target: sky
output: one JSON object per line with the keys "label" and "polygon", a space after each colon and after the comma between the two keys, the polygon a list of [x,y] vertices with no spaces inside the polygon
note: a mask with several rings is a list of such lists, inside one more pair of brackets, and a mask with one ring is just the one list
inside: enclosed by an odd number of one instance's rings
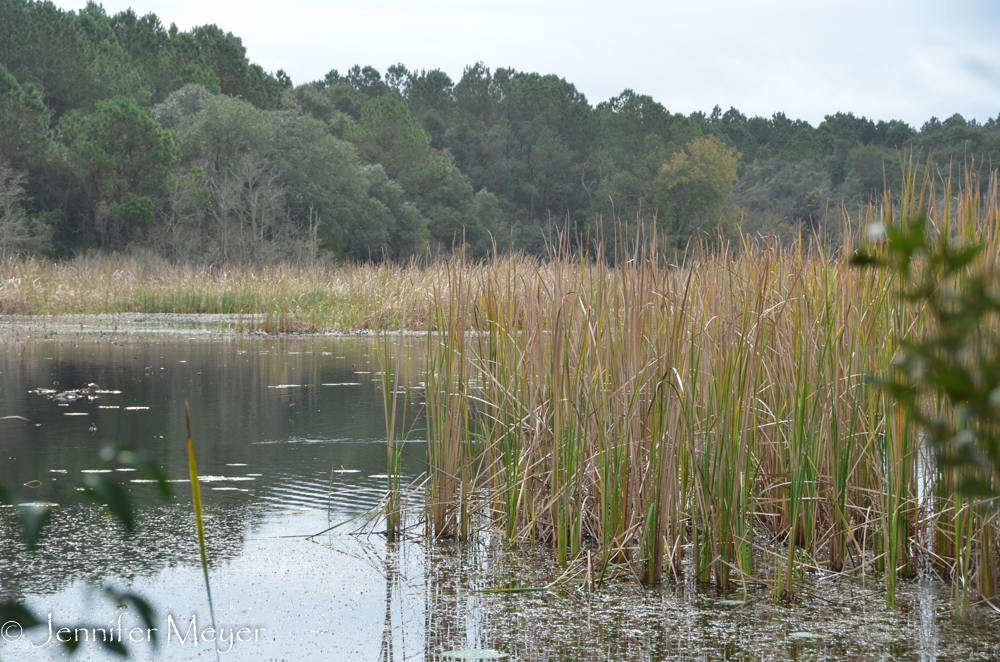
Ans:
{"label": "sky", "polygon": [[[684,113],[734,107],[749,116],[782,113],[817,125],[825,115],[841,111],[876,119],[901,119],[918,128],[932,116],[944,119],[956,113],[981,122],[1000,114],[1000,0],[907,1],[701,0],[687,2],[634,0],[522,0],[463,2],[452,0],[382,0],[378,3],[332,0],[109,0],[102,3],[109,15],[130,7],[140,15],[154,12],[165,26],[174,23],[182,30],[212,22],[242,38],[250,60],[273,72],[283,68],[296,85],[322,78],[331,68],[344,72],[355,64],[374,66],[382,72],[399,61],[412,70],[440,68],[457,82],[466,66],[481,61],[491,68],[508,67],[564,77],[595,105],[628,89],[651,96],[671,111]],[[87,4],[81,0],[55,0],[64,9],[78,9]]]}

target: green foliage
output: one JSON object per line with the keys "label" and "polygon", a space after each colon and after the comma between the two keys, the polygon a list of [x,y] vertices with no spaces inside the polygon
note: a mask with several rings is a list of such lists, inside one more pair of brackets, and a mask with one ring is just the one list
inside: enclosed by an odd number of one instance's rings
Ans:
{"label": "green foliage", "polygon": [[327,249],[360,259],[367,259],[371,256],[380,257],[383,247],[389,243],[394,218],[389,208],[369,196],[370,179],[358,162],[357,154],[351,145],[330,135],[325,124],[308,116],[285,116],[277,132],[272,160],[281,174],[280,179],[289,189],[289,208],[293,217],[300,219],[317,218],[322,224],[319,230]]}
{"label": "green foliage", "polygon": [[496,196],[485,190],[475,192],[468,178],[455,168],[447,157],[442,156],[437,158],[428,170],[428,175],[421,183],[421,190],[416,204],[427,221],[427,228],[435,249],[440,252],[463,251],[467,257],[485,257],[491,252],[493,239],[496,235],[500,212]]}
{"label": "green foliage", "polygon": [[715,231],[722,219],[722,211],[728,195],[737,179],[736,170],[738,154],[713,135],[694,139],[664,163],[659,172],[655,185],[655,197],[659,210],[659,221],[671,235],[682,236],[692,228],[700,228],[710,232]]}
{"label": "green foliage", "polygon": [[223,96],[213,96],[204,101],[201,111],[188,117],[178,128],[178,138],[183,155],[188,161],[203,162],[214,171],[222,171],[234,163],[239,157],[251,154],[262,156],[270,151],[274,142],[276,129],[273,116],[249,103],[233,97]]}
{"label": "green foliage", "polygon": [[700,134],[699,127],[681,114],[672,114],[649,96],[637,94],[631,90],[625,90],[622,94],[598,105],[597,109],[600,125],[600,143],[591,153],[591,158],[583,167],[580,180],[595,179],[597,184],[592,197],[596,202],[596,208],[610,218],[632,220],[641,213],[644,202],[647,219],[651,217],[655,207],[652,203],[653,185],[659,169],[668,157]]}
{"label": "green foliage", "polygon": [[209,91],[216,94],[220,93],[221,89],[219,78],[212,70],[195,63],[189,63],[181,69],[171,85],[175,88],[180,89],[187,85],[195,84],[203,87]]}
{"label": "green foliage", "polygon": [[949,237],[947,228],[940,234],[930,228],[926,216],[919,216],[884,228],[885,242],[881,247],[857,249],[852,258],[855,264],[893,270],[898,280],[900,299],[925,311],[931,323],[927,335],[902,338],[899,344],[900,353],[894,361],[892,373],[878,382],[884,390],[914,413],[935,450],[939,465],[959,468],[959,489],[968,494],[997,494],[994,477],[1000,474],[1000,305],[998,272],[983,253],[983,244]]}
{"label": "green foliage", "polygon": [[49,128],[50,111],[45,107],[40,90],[33,86],[23,88],[1,63],[0,66],[0,159],[19,169],[42,165],[54,151],[54,145]]}
{"label": "green foliage", "polygon": [[[102,245],[115,249],[135,237],[127,229],[147,224],[149,218],[146,213],[151,202],[139,203],[134,198],[161,191],[172,167],[180,157],[179,149],[173,132],[163,129],[148,108],[143,108],[130,98],[118,97],[112,100],[97,102],[94,112],[69,111],[59,123],[60,136],[67,147],[69,163],[78,177],[85,196],[87,208],[93,210],[93,228]],[[116,218],[109,217],[107,209],[116,208]],[[132,195],[127,206],[119,207],[128,195]]]}
{"label": "green foliage", "polygon": [[108,208],[108,216],[111,221],[121,226],[132,227],[147,227],[153,224],[155,214],[152,200],[146,197],[138,196],[127,192],[120,203],[111,204]]}
{"label": "green foliage", "polygon": [[410,113],[405,103],[391,96],[383,96],[362,106],[360,121],[346,129],[346,138],[356,146],[361,156],[365,161],[382,165],[389,177],[398,180],[405,187],[422,177],[429,161],[431,150],[429,137],[420,124]]}
{"label": "green foliage", "polygon": [[179,150],[173,133],[162,128],[148,108],[144,108],[129,98],[119,97],[110,100],[98,102],[93,112],[71,111],[59,123],[60,136],[67,147],[69,161],[95,199],[119,202],[126,193],[140,193],[158,189],[179,157]]}
{"label": "green foliage", "polygon": [[294,110],[310,116],[326,124],[328,131],[334,136],[343,140],[347,125],[352,122],[352,118],[337,108],[333,99],[330,94],[314,85],[301,85],[288,93],[285,97],[284,108]]}

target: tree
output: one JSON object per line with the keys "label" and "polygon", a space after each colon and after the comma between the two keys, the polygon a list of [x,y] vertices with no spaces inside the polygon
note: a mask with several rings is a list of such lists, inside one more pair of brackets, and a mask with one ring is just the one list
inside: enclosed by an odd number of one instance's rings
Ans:
{"label": "tree", "polygon": [[44,106],[41,94],[37,87],[30,86],[26,89],[19,85],[16,79],[0,63],[0,162],[6,162],[19,170],[40,165],[46,161],[49,154],[54,147],[49,128],[50,111]]}
{"label": "tree", "polygon": [[468,257],[484,257],[488,255],[492,246],[492,237],[496,235],[496,226],[500,216],[499,203],[494,195],[484,190],[475,192],[468,178],[459,171],[446,155],[437,157],[421,185],[421,193],[417,200],[417,205],[427,222],[428,234],[438,252],[464,251]]}
{"label": "tree", "polygon": [[360,122],[347,128],[346,136],[358,149],[361,156],[365,161],[382,165],[389,177],[398,181],[406,188],[422,176],[431,154],[430,139],[420,124],[410,113],[405,103],[391,96],[384,96],[363,105]]}
{"label": "tree", "polygon": [[46,246],[51,237],[51,230],[43,223],[29,215],[24,208],[26,175],[14,169],[0,158],[0,263],[17,254],[35,252]]}
{"label": "tree", "polygon": [[441,149],[445,146],[444,138],[448,125],[447,121],[453,102],[453,93],[454,83],[448,75],[439,69],[428,71],[413,72],[407,75],[404,92],[410,111],[419,121],[430,137],[432,148]]}
{"label": "tree", "polygon": [[721,213],[727,197],[737,179],[736,170],[738,154],[715,136],[695,138],[664,163],[660,170],[655,187],[660,223],[673,235],[683,235],[688,228],[710,228],[721,220]]}
{"label": "tree", "polygon": [[600,142],[590,154],[583,177],[597,178],[597,188],[591,198],[596,199],[597,208],[610,217],[632,219],[640,206],[652,193],[652,185],[663,162],[701,132],[698,126],[680,114],[672,114],[650,97],[627,89],[619,95],[597,105],[600,128]]}
{"label": "tree", "polygon": [[381,257],[383,246],[389,242],[393,217],[388,209],[368,195],[371,181],[366,170],[359,163],[358,156],[353,146],[330,135],[324,123],[309,116],[288,114],[281,122],[271,159],[280,174],[280,181],[288,188],[288,203],[291,220],[301,229],[318,222],[317,235],[326,249],[340,255],[364,259]]}
{"label": "tree", "polygon": [[269,113],[237,98],[220,95],[205,100],[200,111],[188,117],[178,128],[178,137],[182,152],[186,159],[204,165],[209,175],[223,171],[234,162],[246,155],[253,154],[264,156],[272,149],[276,133],[275,117]]}
{"label": "tree", "polygon": [[154,106],[153,111],[155,118],[164,128],[175,130],[181,123],[183,119],[200,111],[206,102],[214,96],[207,88],[199,84],[193,83],[184,86],[172,93],[161,103]]}
{"label": "tree", "polygon": [[[139,202],[135,198],[159,193],[172,167],[180,156],[174,132],[163,129],[155,119],[150,109],[141,107],[131,99],[118,97],[110,100],[98,102],[93,113],[86,113],[76,110],[67,113],[59,123],[59,133],[68,149],[68,160],[81,181],[90,208],[94,210],[94,227],[102,244],[109,247],[117,247],[148,219],[144,210],[151,209],[151,203]],[[122,204],[128,194],[132,195],[125,208],[114,207]],[[117,210],[117,221],[107,215],[110,210]]]}

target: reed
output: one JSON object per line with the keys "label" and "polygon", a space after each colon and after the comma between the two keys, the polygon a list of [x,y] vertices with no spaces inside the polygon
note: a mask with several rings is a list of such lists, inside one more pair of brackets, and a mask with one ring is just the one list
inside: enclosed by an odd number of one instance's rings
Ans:
{"label": "reed", "polygon": [[[403,328],[398,331],[398,341],[394,361],[390,348],[388,332],[375,327],[375,343],[376,355],[381,371],[387,440],[386,448],[387,456],[387,490],[384,513],[386,521],[386,533],[387,541],[392,543],[397,541],[402,531],[401,462],[403,449],[398,436],[399,429],[405,430],[406,424],[405,417],[409,391],[405,390],[409,383],[408,373],[410,362],[403,359],[405,346]],[[396,421],[402,409],[403,421]],[[404,301],[403,319],[406,316]],[[400,404],[400,393],[404,396]]]}
{"label": "reed", "polygon": [[[197,537],[199,548],[201,564],[203,571],[213,631],[216,627],[214,609],[211,593],[209,578],[209,568],[204,527],[204,521],[199,479],[191,431],[191,422],[190,409],[187,402],[185,403],[187,433],[187,452],[189,463],[189,473],[192,492],[193,508],[195,517]],[[217,662],[219,659],[218,644],[215,648]]]}

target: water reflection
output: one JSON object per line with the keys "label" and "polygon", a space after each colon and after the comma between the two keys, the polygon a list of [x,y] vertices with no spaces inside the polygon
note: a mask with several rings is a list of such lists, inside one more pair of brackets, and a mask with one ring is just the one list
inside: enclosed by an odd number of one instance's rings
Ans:
{"label": "water reflection", "polygon": [[[203,485],[214,559],[225,560],[239,555],[244,534],[272,512],[322,509],[333,518],[375,507],[383,493],[384,481],[373,477],[384,471],[384,419],[378,395],[379,375],[358,374],[374,360],[372,343],[355,341],[222,338],[196,341],[154,338],[138,342],[101,338],[7,343],[0,353],[0,416],[18,415],[27,419],[0,420],[0,479],[19,501],[60,503],[39,553],[18,561],[15,512],[0,509],[4,537],[0,545],[0,562],[7,567],[0,592],[4,597],[57,590],[68,577],[132,576],[195,559],[185,445],[184,401],[189,400]],[[80,503],[76,490],[86,472],[101,470],[97,451],[107,443],[132,445],[155,458],[174,482],[174,505],[158,502],[155,485],[137,481],[126,472],[117,475],[143,509],[139,532],[128,540],[98,509]],[[96,383],[102,392],[96,398],[62,402],[31,391],[38,388],[73,389]],[[404,471],[419,474],[419,462],[405,458]]]}
{"label": "water reflection", "polygon": [[[498,539],[484,534],[468,544],[411,540],[390,546],[376,533],[358,534],[354,524],[307,537],[376,506],[384,493],[385,435],[374,346],[367,339],[206,337],[149,336],[140,340],[82,336],[63,339],[10,341],[0,346],[0,415],[30,418],[0,421],[0,478],[22,502],[50,501],[60,504],[39,552],[28,556],[17,543],[17,508],[0,508],[0,595],[23,597],[39,611],[63,619],[112,620],[122,612],[93,602],[86,583],[127,585],[148,595],[164,614],[207,619],[188,485],[178,481],[170,503],[157,499],[153,485],[119,474],[140,506],[138,531],[129,538],[98,507],[80,501],[76,489],[86,471],[98,469],[97,450],[106,443],[130,443],[156,458],[174,481],[187,479],[183,405],[190,401],[201,472],[216,479],[202,484],[218,622],[267,628],[268,637],[240,650],[241,659],[432,661],[448,650],[489,648],[505,652],[517,660],[720,660],[879,659],[892,660],[997,659],[999,638],[993,617],[982,609],[964,626],[950,620],[948,588],[931,582],[905,582],[900,591],[905,610],[886,611],[882,586],[869,580],[811,581],[799,605],[772,605],[767,588],[750,586],[746,597],[702,592],[688,581],[645,590],[624,576],[595,592],[587,583],[583,565],[567,573],[550,562],[548,549],[509,548]],[[102,394],[94,401],[57,402],[28,392],[36,388],[75,389],[92,382],[121,394]],[[0,648],[11,659],[50,659],[50,651],[21,642]],[[406,479],[420,475],[424,447],[418,440],[403,454]],[[191,659],[192,648],[165,645],[156,656],[140,648],[139,659]],[[502,588],[541,588],[560,578],[552,591],[486,592]],[[94,647],[82,658],[106,659]],[[212,645],[202,642],[197,652],[210,655]]]}

